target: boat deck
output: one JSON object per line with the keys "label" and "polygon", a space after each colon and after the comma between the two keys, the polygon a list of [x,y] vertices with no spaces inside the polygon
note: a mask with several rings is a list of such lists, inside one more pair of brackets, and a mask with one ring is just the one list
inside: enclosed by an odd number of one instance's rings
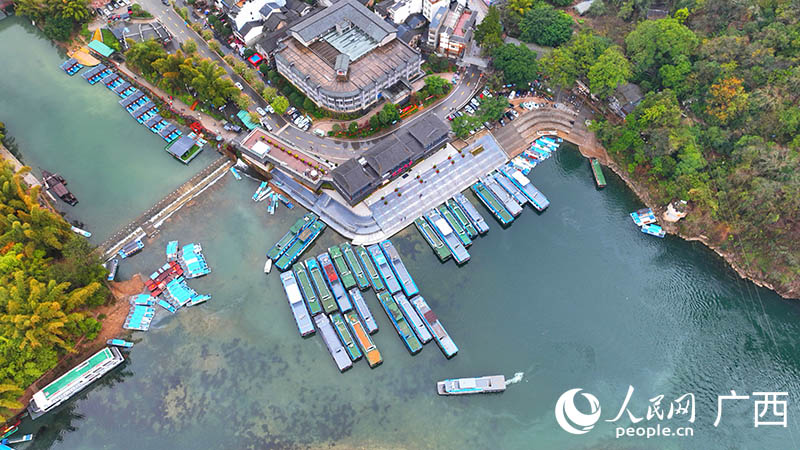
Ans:
{"label": "boat deck", "polygon": [[345,289],[351,289],[357,285],[356,279],[346,262],[343,254],[340,248],[336,246],[328,247],[328,252],[333,262],[343,284]]}
{"label": "boat deck", "polygon": [[596,185],[599,189],[606,187],[606,180],[604,174],[602,170],[602,166],[597,158],[590,158],[590,164],[594,177]]}
{"label": "boat deck", "polygon": [[319,300],[323,308],[325,313],[332,313],[338,309],[334,298],[325,281],[318,263],[314,258],[310,258],[305,261],[305,264],[310,274],[312,282],[319,296]]}
{"label": "boat deck", "polygon": [[341,313],[337,312],[330,315],[330,317],[334,327],[350,358],[354,362],[360,359],[363,355],[350,332],[348,327]]}
{"label": "boat deck", "polygon": [[482,179],[483,184],[488,188],[503,205],[505,208],[512,216],[517,217],[522,212],[522,208],[518,202],[502,188],[492,176],[487,176]]}
{"label": "boat deck", "polygon": [[446,204],[447,206],[465,230],[470,238],[470,239],[474,239],[478,234],[477,229],[475,228],[465,212],[454,198],[452,198],[447,200]]}
{"label": "boat deck", "polygon": [[515,219],[505,208],[489,189],[481,182],[477,182],[471,186],[471,188],[478,198],[490,211],[502,225],[508,225]]}
{"label": "boat deck", "polygon": [[393,294],[399,292],[402,288],[399,282],[395,276],[382,251],[378,245],[374,244],[366,248],[374,262],[384,284],[389,292]]}
{"label": "boat deck", "polygon": [[426,327],[424,323],[405,295],[399,293],[394,296],[395,301],[401,309],[407,320],[412,326],[414,332],[422,343],[425,344],[432,340],[432,336],[430,332]]}
{"label": "boat deck", "polygon": [[354,252],[352,246],[348,243],[343,243],[339,245],[344,255],[346,261],[356,279],[357,284],[359,289],[364,290],[368,289],[370,286],[369,280],[358,260],[358,258]]}
{"label": "boat deck", "polygon": [[361,293],[358,289],[353,288],[349,292],[353,302],[356,311],[363,322],[368,333],[373,334],[378,331],[378,326]]}
{"label": "boat deck", "polygon": [[359,260],[363,266],[370,282],[376,293],[384,289],[384,285],[376,268],[370,258],[367,251],[364,247],[358,246],[355,250]]}
{"label": "boat deck", "polygon": [[417,296],[411,299],[412,304],[430,331],[446,358],[451,358],[458,352],[458,348],[444,328],[437,316],[430,308],[425,299],[421,296]]}
{"label": "boat deck", "polygon": [[470,256],[468,252],[445,219],[441,215],[438,210],[433,209],[424,214],[426,219],[439,236],[445,243],[452,254],[456,263],[461,264],[469,260]]}
{"label": "boat deck", "polygon": [[419,293],[419,289],[402,261],[399,254],[394,246],[389,240],[384,240],[380,245],[391,267],[400,283],[404,293],[408,296],[412,296]]}
{"label": "boat deck", "polygon": [[351,330],[354,337],[366,358],[370,367],[373,368],[383,363],[382,356],[364,327],[355,311],[351,311],[345,314],[345,318]]}
{"label": "boat deck", "polygon": [[440,205],[436,208],[439,212],[445,219],[453,230],[458,238],[465,247],[470,246],[472,242],[464,228],[462,226],[460,222],[456,217],[445,204]]}
{"label": "boat deck", "polygon": [[304,298],[308,306],[310,312],[312,316],[319,314],[323,312],[322,306],[312,285],[306,269],[301,262],[293,265],[292,269],[299,284]]}
{"label": "boat deck", "polygon": [[345,349],[342,345],[334,329],[330,320],[326,314],[320,314],[314,317],[315,324],[335,363],[340,372],[350,369],[353,364]]}
{"label": "boat deck", "polygon": [[415,354],[422,350],[422,345],[406,321],[402,313],[389,292],[384,291],[378,294],[378,299],[401,339],[403,340],[404,344],[411,354]]}
{"label": "boat deck", "polygon": [[489,376],[473,378],[449,379],[437,383],[437,392],[441,395],[458,395],[503,392],[506,388],[506,381],[504,375]]}
{"label": "boat deck", "polygon": [[479,234],[484,234],[489,231],[489,227],[485,220],[472,203],[463,193],[459,193],[452,198],[459,204],[470,220]]}
{"label": "boat deck", "polygon": [[496,172],[491,175],[506,192],[513,197],[516,202],[523,206],[529,202],[529,200],[519,188],[508,178],[503,174],[499,172]]}
{"label": "boat deck", "polygon": [[329,255],[327,253],[323,253],[316,257],[322,269],[323,275],[331,288],[331,290],[341,312],[346,312],[352,309],[352,305],[331,260]]}
{"label": "boat deck", "polygon": [[275,263],[275,266],[280,270],[285,270],[307,249],[317,239],[324,229],[326,225],[320,221],[316,221],[308,227],[302,230],[297,236],[293,243]]}
{"label": "boat deck", "polygon": [[431,247],[434,252],[437,256],[439,260],[443,262],[450,258],[452,254],[448,248],[437,234],[423,217],[418,217],[414,222],[418,230]]}

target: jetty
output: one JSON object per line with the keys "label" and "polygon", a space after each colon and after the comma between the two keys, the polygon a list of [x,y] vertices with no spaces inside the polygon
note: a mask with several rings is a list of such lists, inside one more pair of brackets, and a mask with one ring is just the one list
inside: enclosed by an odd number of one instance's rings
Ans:
{"label": "jetty", "polygon": [[378,367],[383,361],[381,355],[370,336],[365,330],[364,326],[359,319],[358,315],[353,310],[345,314],[345,319],[351,330],[354,337],[366,358],[370,368]]}
{"label": "jetty", "polygon": [[357,284],[355,277],[348,266],[344,258],[344,256],[341,250],[338,246],[333,246],[328,248],[328,252],[339,274],[345,289],[349,290],[356,286]]}
{"label": "jetty", "polygon": [[331,290],[341,312],[346,312],[352,309],[352,305],[347,294],[331,261],[330,257],[327,253],[323,253],[316,257],[322,269],[323,275],[330,286]]}
{"label": "jetty", "polygon": [[376,293],[384,289],[384,285],[377,270],[369,256],[365,248],[361,246],[357,246],[355,249],[356,255],[364,268],[371,284]]}
{"label": "jetty", "polygon": [[292,271],[288,271],[280,274],[280,279],[287,297],[294,318],[301,336],[307,336],[315,332],[309,313],[303,300],[302,294]]}
{"label": "jetty", "polygon": [[590,160],[590,166],[592,170],[597,188],[600,189],[606,187],[606,180],[603,173],[601,164],[597,158],[593,157]]}
{"label": "jetty", "polygon": [[292,270],[297,280],[304,298],[308,306],[310,314],[314,316],[323,312],[322,306],[312,285],[305,266],[301,263],[297,263],[292,266]]}
{"label": "jetty", "polygon": [[389,264],[400,283],[403,291],[408,297],[418,294],[419,290],[401,259],[399,254],[394,246],[388,239],[380,243],[380,246],[387,258]]}
{"label": "jetty", "polygon": [[423,217],[418,217],[414,222],[417,228],[439,259],[439,260],[443,262],[450,258],[452,254],[449,249],[430,225]]}
{"label": "jetty", "polygon": [[359,348],[350,332],[348,327],[341,313],[337,312],[330,315],[330,319],[339,338],[343,344],[351,360],[355,362],[362,357],[362,353]]}
{"label": "jetty", "polygon": [[518,187],[536,209],[541,212],[545,210],[550,204],[549,200],[531,183],[529,179],[517,169],[509,166],[500,168],[501,173],[507,177],[514,185]]}
{"label": "jetty", "polygon": [[438,210],[433,209],[425,213],[425,217],[429,223],[445,243],[451,252],[456,263],[463,264],[469,260],[470,256],[468,252],[445,219],[441,215]]}
{"label": "jetty", "polygon": [[463,227],[470,239],[474,239],[478,234],[477,230],[459,204],[455,201],[456,200],[452,198],[447,200],[446,204],[448,208],[456,218],[462,227]]}
{"label": "jetty", "polygon": [[353,302],[356,311],[363,322],[368,333],[373,334],[378,331],[378,326],[361,293],[358,289],[353,288],[349,292],[351,298]]}
{"label": "jetty", "polygon": [[470,246],[472,242],[467,233],[459,221],[455,216],[448,208],[444,203],[436,208],[439,212],[441,216],[445,219],[463,245],[466,247]]}
{"label": "jetty", "polygon": [[475,229],[480,234],[485,234],[490,228],[482,216],[471,202],[467,198],[463,193],[458,193],[453,198],[457,204],[461,207],[464,212],[469,218]]}
{"label": "jetty", "polygon": [[306,266],[309,271],[313,285],[319,295],[319,299],[325,313],[332,313],[338,309],[334,298],[325,281],[318,263],[314,258],[310,258],[305,261]]}
{"label": "jetty", "polygon": [[352,247],[349,243],[343,243],[339,246],[349,267],[355,277],[359,289],[364,290],[368,289],[370,287],[370,283]]}
{"label": "jetty", "polygon": [[395,301],[402,311],[408,322],[412,325],[412,329],[419,339],[422,344],[429,343],[433,337],[411,304],[406,296],[401,293],[399,293],[393,296]]}
{"label": "jetty", "polygon": [[512,216],[517,217],[522,212],[522,208],[519,203],[500,186],[492,176],[488,176],[481,179],[484,185],[494,194],[495,198],[501,202],[505,208]]}
{"label": "jetty", "polygon": [[458,352],[458,348],[444,328],[437,316],[431,309],[425,300],[422,296],[415,296],[410,301],[433,336],[446,358],[451,358]]}
{"label": "jetty", "polygon": [[344,372],[352,367],[352,362],[336,334],[330,320],[326,314],[314,315],[314,321],[324,342],[336,365],[340,372]]}
{"label": "jetty", "polygon": [[402,313],[389,292],[384,291],[377,294],[378,299],[401,339],[408,350],[412,355],[417,353],[422,350],[422,345],[416,335],[411,329]]}
{"label": "jetty", "polygon": [[402,288],[400,285],[386,259],[382,251],[378,245],[375,244],[366,248],[372,258],[377,268],[379,274],[388,291],[392,294],[399,292]]}

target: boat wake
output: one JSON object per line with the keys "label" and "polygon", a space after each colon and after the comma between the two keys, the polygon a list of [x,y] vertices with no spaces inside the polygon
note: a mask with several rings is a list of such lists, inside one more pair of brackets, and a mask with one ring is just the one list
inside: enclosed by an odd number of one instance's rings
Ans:
{"label": "boat wake", "polygon": [[514,384],[519,382],[523,379],[524,373],[525,372],[515,372],[514,377],[506,381],[506,385]]}

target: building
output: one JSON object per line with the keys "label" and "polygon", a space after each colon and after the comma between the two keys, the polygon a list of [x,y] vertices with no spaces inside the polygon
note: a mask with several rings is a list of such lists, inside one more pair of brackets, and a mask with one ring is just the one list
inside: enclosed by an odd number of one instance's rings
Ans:
{"label": "building", "polygon": [[262,37],[262,34],[272,32],[279,28],[281,23],[291,21],[292,17],[302,17],[311,12],[312,7],[302,0],[242,0],[233,5],[228,11],[228,15],[231,20],[231,24],[234,35],[247,46],[251,46]]}
{"label": "building", "polygon": [[423,0],[421,12],[425,18],[428,22],[432,22],[434,16],[441,7],[445,7],[449,6],[450,0]]}
{"label": "building", "polygon": [[422,11],[423,0],[399,0],[388,9],[388,16],[396,25],[402,24],[411,15]]}
{"label": "building", "polygon": [[[317,105],[330,110],[342,112],[352,112],[364,110],[382,98],[387,90],[395,92],[399,89],[411,93],[410,81],[421,75],[422,58],[419,52],[397,38],[397,29],[355,0],[341,0],[331,6],[302,20],[288,29],[288,36],[280,42],[274,56],[277,70]],[[346,67],[341,65],[343,61],[338,55],[346,55],[348,60]],[[348,73],[343,77],[337,76],[337,72]]]}
{"label": "building", "polygon": [[354,205],[368,196],[378,187],[400,176],[415,163],[428,156],[446,143],[448,138],[449,128],[443,121],[431,115],[424,120],[418,120],[411,125],[403,128],[385,138],[357,158],[352,158],[341,164],[331,172],[333,184],[337,191],[347,200],[350,205]]}
{"label": "building", "polygon": [[427,47],[434,50],[438,47],[439,35],[449,11],[448,6],[444,5],[437,10],[429,21],[428,33],[426,43]]}
{"label": "building", "polygon": [[458,13],[459,7],[454,11],[450,11],[446,23],[446,27],[440,31],[437,52],[449,57],[460,57],[471,41],[476,19],[476,14],[469,10],[464,10]]}
{"label": "building", "polygon": [[127,40],[132,40],[138,42],[143,42],[152,39],[154,39],[164,45],[168,44],[173,38],[160,21],[156,20],[151,22],[139,23],[126,23],[110,29],[120,43],[122,51],[126,51],[128,48]]}

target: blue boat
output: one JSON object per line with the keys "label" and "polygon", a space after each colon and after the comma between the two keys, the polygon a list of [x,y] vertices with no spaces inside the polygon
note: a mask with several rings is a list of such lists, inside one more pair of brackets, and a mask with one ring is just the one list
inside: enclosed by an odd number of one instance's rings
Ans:
{"label": "blue boat", "polygon": [[388,260],[388,262],[398,279],[406,296],[411,297],[418,294],[419,290],[402,261],[396,249],[388,239],[380,243],[381,248]]}
{"label": "blue boat", "polygon": [[238,180],[241,180],[242,178],[238,171],[235,167],[231,167],[230,170],[230,171],[234,177]]}
{"label": "blue boat", "polygon": [[289,209],[293,209],[294,206],[292,202],[287,199],[284,195],[280,194],[278,194],[278,199]]}
{"label": "blue boat", "polygon": [[474,206],[462,193],[458,193],[453,198],[461,207],[465,212],[479,234],[484,234],[489,231],[489,227],[482,216]]}
{"label": "blue boat", "polygon": [[317,258],[323,274],[332,292],[341,312],[346,312],[352,309],[352,305],[338,274],[335,269],[328,253],[322,253]]}
{"label": "blue boat", "polygon": [[355,307],[355,309],[363,322],[368,333],[373,334],[378,331],[378,326],[361,293],[358,288],[352,288],[349,292]]}
{"label": "blue boat", "polygon": [[134,343],[132,342],[120,339],[109,339],[106,344],[122,348],[124,348],[128,349],[133,347]]}
{"label": "blue boat", "polygon": [[485,187],[489,189],[494,194],[495,198],[501,202],[505,208],[512,216],[517,217],[522,211],[522,206],[504,189],[500,185],[491,175],[489,175],[481,179]]}
{"label": "blue boat", "polygon": [[479,181],[472,185],[471,189],[479,200],[486,206],[502,225],[507,225],[513,222],[514,218],[505,208],[500,202],[483,183]]}
{"label": "blue boat", "polygon": [[662,227],[656,224],[648,224],[641,227],[641,231],[646,234],[654,236],[661,238],[665,238],[665,232]]}
{"label": "blue boat", "polygon": [[174,314],[177,310],[175,307],[166,301],[162,299],[158,300],[158,305],[170,312]]}
{"label": "blue boat", "polygon": [[458,264],[462,264],[466,262],[470,259],[470,255],[458,237],[445,219],[436,208],[425,213],[425,217],[436,232],[445,243],[452,253],[453,257]]}
{"label": "blue boat", "polygon": [[657,222],[657,220],[651,208],[644,208],[637,211],[630,213],[630,215],[636,225],[641,227],[642,226],[651,224]]}
{"label": "blue boat", "polygon": [[433,336],[447,359],[451,358],[458,352],[458,348],[444,328],[436,315],[430,308],[422,296],[417,296],[409,300]]}
{"label": "blue boat", "polygon": [[119,250],[118,255],[124,259],[132,256],[141,251],[145,247],[141,239],[137,239],[133,241],[126,244]]}
{"label": "blue boat", "polygon": [[367,247],[367,250],[375,264],[383,282],[391,294],[394,294],[398,292],[402,289],[392,270],[379,246],[377,244]]}
{"label": "blue boat", "polygon": [[400,309],[390,294],[386,291],[382,291],[376,295],[379,301],[404,344],[412,355],[417,353],[422,350],[422,345],[417,337],[407,322]]}
{"label": "blue boat", "polygon": [[548,199],[532,184],[528,178],[521,173],[518,169],[510,167],[504,167],[499,170],[517,187],[518,187],[525,196],[538,211],[542,211],[548,207],[550,203]]}
{"label": "blue boat", "polygon": [[[265,182],[261,182],[259,186],[253,195],[252,198],[253,201],[258,201],[260,196],[264,192],[268,185],[268,183],[264,181]],[[233,173],[238,175],[238,172],[233,172],[235,171],[235,167],[231,167],[231,170]],[[242,179],[239,177],[237,177],[237,179]]]}
{"label": "blue boat", "polygon": [[408,322],[412,325],[412,329],[419,339],[424,344],[430,342],[432,338],[432,336],[422,320],[405,295],[399,293],[394,296],[394,300],[401,309]]}
{"label": "blue boat", "polygon": [[107,281],[114,281],[117,271],[119,264],[119,260],[116,258],[114,258],[104,264],[109,272],[107,276]]}

